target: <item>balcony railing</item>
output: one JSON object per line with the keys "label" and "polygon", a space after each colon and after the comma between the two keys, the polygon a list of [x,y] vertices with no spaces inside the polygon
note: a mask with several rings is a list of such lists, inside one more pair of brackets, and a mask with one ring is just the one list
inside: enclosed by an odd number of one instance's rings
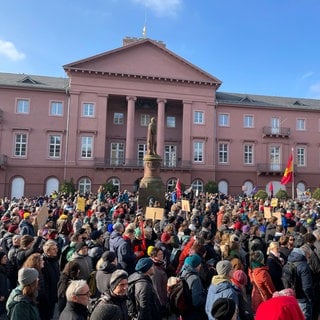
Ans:
{"label": "balcony railing", "polygon": [[263,127],[263,135],[265,136],[274,137],[278,137],[287,138],[289,137],[291,132],[290,133],[290,128],[284,127],[275,128],[271,127]]}
{"label": "balcony railing", "polygon": [[[266,175],[270,174],[271,175],[282,175],[286,169],[287,163],[276,164],[264,163],[258,163],[257,166],[257,171],[259,175],[265,174]],[[295,164],[294,166],[294,172],[296,172],[296,170],[297,166]]]}
{"label": "balcony railing", "polygon": [[[95,158],[95,168],[99,169],[118,168],[135,168],[139,169],[139,168],[143,169],[144,164],[142,159],[134,159],[126,160],[122,158],[113,158],[109,159],[101,158]],[[191,167],[191,162],[189,161],[180,161],[182,160],[174,161],[166,161],[162,160],[161,167],[161,169],[171,170],[180,169],[190,169]]]}

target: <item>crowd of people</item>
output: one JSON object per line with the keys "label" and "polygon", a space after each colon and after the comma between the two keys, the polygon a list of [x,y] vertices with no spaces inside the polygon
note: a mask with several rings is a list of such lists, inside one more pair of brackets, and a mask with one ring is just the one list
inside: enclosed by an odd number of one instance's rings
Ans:
{"label": "crowd of people", "polygon": [[[168,196],[161,220],[145,219],[145,209],[138,206],[136,195],[126,191],[110,195],[100,188],[96,194],[80,195],[55,194],[43,197],[1,200],[0,213],[0,319],[49,320],[53,319],[128,320],[172,319],[191,320],[258,320],[295,319],[318,320],[320,304],[320,204],[315,201],[282,200],[276,208],[270,207],[269,199],[236,198],[214,194],[200,194],[189,199],[190,213],[182,210],[181,200]],[[170,296],[171,285],[182,279],[186,281],[190,296],[190,302],[186,308],[174,310]],[[285,281],[284,272],[290,265],[294,284]],[[40,224],[40,212],[43,217],[43,208],[47,209],[46,220]],[[280,216],[271,213],[280,211]]]}

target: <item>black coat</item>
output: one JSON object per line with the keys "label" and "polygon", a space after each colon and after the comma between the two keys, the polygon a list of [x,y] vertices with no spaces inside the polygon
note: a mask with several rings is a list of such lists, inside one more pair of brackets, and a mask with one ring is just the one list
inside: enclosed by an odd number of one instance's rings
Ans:
{"label": "black coat", "polygon": [[59,319],[60,320],[87,320],[88,314],[88,310],[86,306],[73,302],[68,301],[62,313],[60,314]]}
{"label": "black coat", "polygon": [[280,291],[285,288],[284,287],[281,279],[282,277],[282,264],[279,258],[274,255],[275,254],[270,253],[267,258],[267,259],[266,263],[269,268],[269,273],[271,277],[273,283],[276,289],[276,291]]}

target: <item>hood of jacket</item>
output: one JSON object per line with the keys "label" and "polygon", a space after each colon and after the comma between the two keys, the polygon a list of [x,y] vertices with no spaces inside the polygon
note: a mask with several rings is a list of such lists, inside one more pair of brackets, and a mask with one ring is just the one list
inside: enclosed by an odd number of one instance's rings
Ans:
{"label": "hood of jacket", "polygon": [[223,283],[227,283],[227,284],[231,285],[231,282],[229,278],[223,275],[215,275],[217,276],[213,276],[212,280],[212,284],[214,285],[218,285]]}

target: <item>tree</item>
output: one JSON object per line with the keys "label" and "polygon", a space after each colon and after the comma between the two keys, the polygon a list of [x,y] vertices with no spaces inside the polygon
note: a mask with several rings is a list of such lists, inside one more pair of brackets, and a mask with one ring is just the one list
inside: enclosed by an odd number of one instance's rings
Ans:
{"label": "tree", "polygon": [[213,181],[209,181],[205,184],[204,189],[204,191],[208,193],[218,193],[219,189],[218,191],[218,186],[217,182]]}
{"label": "tree", "polygon": [[316,200],[320,200],[320,188],[318,188],[313,192],[312,197],[312,198]]}
{"label": "tree", "polygon": [[72,177],[68,183],[68,181],[64,181],[61,185],[59,189],[59,192],[64,194],[67,195],[73,195],[75,193],[76,189],[75,185],[73,181],[73,179]]}
{"label": "tree", "polygon": [[108,193],[112,195],[114,193],[118,193],[118,191],[119,191],[117,186],[114,186],[111,182],[107,182],[103,185],[103,189],[105,193]]}
{"label": "tree", "polygon": [[268,196],[267,192],[263,190],[259,190],[255,195],[254,198],[257,199],[261,199],[265,200],[269,197]]}
{"label": "tree", "polygon": [[276,193],[276,198],[280,199],[278,200],[284,199],[284,200],[288,199],[288,195],[286,191],[281,189]]}

